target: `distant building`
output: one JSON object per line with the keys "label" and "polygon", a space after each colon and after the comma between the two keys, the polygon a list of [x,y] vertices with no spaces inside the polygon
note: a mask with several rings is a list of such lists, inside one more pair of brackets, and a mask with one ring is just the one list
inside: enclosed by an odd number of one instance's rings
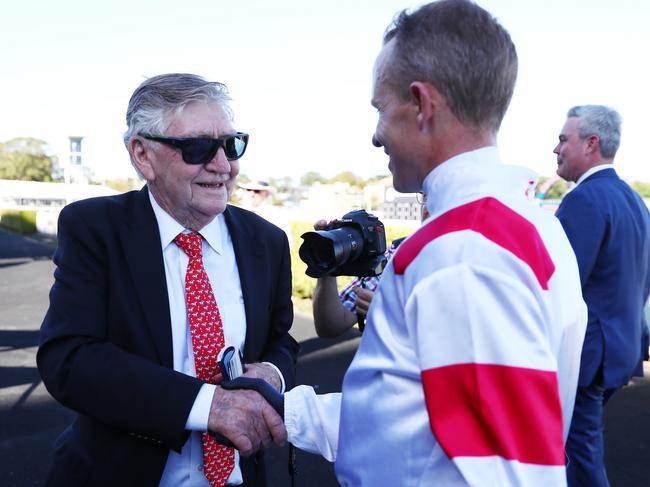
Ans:
{"label": "distant building", "polygon": [[56,158],[52,173],[53,179],[63,179],[66,183],[79,184],[84,184],[88,183],[88,176],[91,171],[84,158],[82,150],[82,146],[83,136],[69,136],[68,139],[67,153],[63,153]]}
{"label": "distant building", "polygon": [[364,193],[368,208],[370,209],[380,217],[389,220],[405,220],[420,221],[421,213],[421,205],[417,201],[415,193],[399,193],[393,187],[392,177],[389,176],[372,184],[367,185],[364,189]]}
{"label": "distant building", "polygon": [[344,214],[354,209],[366,208],[363,192],[355,188],[351,187],[349,183],[340,182],[329,184],[316,183],[309,187],[306,194],[306,198],[302,200],[300,206],[304,213],[315,219],[324,219],[328,220],[339,218]]}
{"label": "distant building", "polygon": [[56,223],[59,212],[64,206],[75,201],[92,197],[118,194],[119,192],[102,185],[74,184],[10,180],[0,180],[0,213],[4,210],[30,210],[36,212],[37,220],[37,230],[44,233],[56,234]]}
{"label": "distant building", "polygon": [[321,219],[328,220],[336,219],[353,210],[364,209],[386,222],[400,221],[393,223],[400,226],[417,228],[421,220],[421,205],[417,201],[415,193],[399,193],[393,188],[392,177],[388,176],[365,186],[362,190],[345,182],[338,182],[330,184],[316,183],[308,187],[302,187],[302,197],[297,205],[292,206],[290,213],[294,219],[317,221]]}
{"label": "distant building", "polygon": [[92,197],[118,194],[119,192],[102,185],[73,184],[27,181],[11,180],[0,180],[0,209],[25,209],[29,210],[61,208],[66,205],[75,201]]}
{"label": "distant building", "polygon": [[422,208],[421,204],[417,200],[415,194],[402,194],[398,193],[391,198],[391,201],[384,202],[380,207],[381,212],[386,219],[399,220],[411,220],[420,221]]}

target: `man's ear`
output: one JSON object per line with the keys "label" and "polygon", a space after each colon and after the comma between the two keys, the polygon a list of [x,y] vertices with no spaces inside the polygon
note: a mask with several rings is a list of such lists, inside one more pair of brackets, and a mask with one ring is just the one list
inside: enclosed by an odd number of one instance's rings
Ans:
{"label": "man's ear", "polygon": [[590,135],[586,140],[585,153],[590,154],[596,151],[600,151],[600,140],[598,136],[596,135]]}
{"label": "man's ear", "polygon": [[135,166],[147,182],[155,180],[155,173],[151,159],[152,152],[151,150],[140,137],[136,136],[130,139],[127,146],[128,151]]}
{"label": "man's ear", "polygon": [[415,81],[411,83],[409,88],[411,96],[411,100],[417,110],[417,121],[418,127],[421,131],[427,124],[433,123],[437,109],[439,109],[442,100],[442,97],[436,88],[428,82]]}

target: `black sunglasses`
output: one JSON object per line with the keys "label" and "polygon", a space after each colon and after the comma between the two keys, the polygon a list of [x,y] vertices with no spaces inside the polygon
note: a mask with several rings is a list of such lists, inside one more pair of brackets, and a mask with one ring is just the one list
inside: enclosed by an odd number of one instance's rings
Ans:
{"label": "black sunglasses", "polygon": [[220,147],[223,147],[226,156],[229,161],[233,161],[238,159],[243,156],[247,146],[249,135],[238,131],[237,133],[223,137],[217,138],[208,138],[204,137],[190,138],[175,138],[158,136],[142,133],[138,134],[146,139],[159,142],[180,149],[185,163],[193,165],[202,165],[207,163],[212,160]]}

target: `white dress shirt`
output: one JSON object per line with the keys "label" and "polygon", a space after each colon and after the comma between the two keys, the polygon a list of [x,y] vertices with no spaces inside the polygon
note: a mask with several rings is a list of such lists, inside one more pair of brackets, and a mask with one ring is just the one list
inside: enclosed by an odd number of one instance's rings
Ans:
{"label": "white dress shirt", "polygon": [[[210,281],[223,324],[225,347],[234,346],[242,351],[246,336],[246,320],[242,290],[232,242],[222,213],[200,231],[203,238],[202,250],[204,267]],[[176,235],[187,230],[160,207],[150,192],[149,196],[160,232],[169,302],[172,330],[173,370],[196,377],[191,337],[186,311],[185,292],[185,277],[189,258],[174,242]],[[203,472],[203,461],[201,432],[207,431],[210,406],[215,389],[214,385],[204,384],[198,394],[186,423],[186,428],[193,431],[180,454],[171,450],[160,483],[160,487],[211,487]],[[235,451],[235,467],[228,481],[229,486],[243,483],[239,462],[239,453]]]}
{"label": "white dress shirt", "polygon": [[577,180],[576,185],[576,186],[581,183],[590,176],[597,172],[608,169],[614,169],[614,165],[612,164],[600,164],[602,165],[595,166],[591,168],[581,175],[579,179]]}

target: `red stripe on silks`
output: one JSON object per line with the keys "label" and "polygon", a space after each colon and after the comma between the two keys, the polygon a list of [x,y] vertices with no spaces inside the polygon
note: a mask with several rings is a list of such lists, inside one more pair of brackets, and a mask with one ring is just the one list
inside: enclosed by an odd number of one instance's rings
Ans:
{"label": "red stripe on silks", "polygon": [[395,273],[400,276],[417,256],[424,246],[436,238],[445,234],[458,231],[471,230],[479,233],[499,246],[509,251],[529,266],[543,289],[548,289],[548,282],[555,269],[553,262],[537,230],[533,224],[494,198],[487,197],[455,208],[439,216],[420,229],[400,246],[393,259]]}
{"label": "red stripe on silks", "polygon": [[422,380],[432,432],[449,458],[496,456],[529,464],[560,466],[565,464],[562,417],[557,377],[555,372],[499,365],[469,363],[446,366],[422,371]]}

